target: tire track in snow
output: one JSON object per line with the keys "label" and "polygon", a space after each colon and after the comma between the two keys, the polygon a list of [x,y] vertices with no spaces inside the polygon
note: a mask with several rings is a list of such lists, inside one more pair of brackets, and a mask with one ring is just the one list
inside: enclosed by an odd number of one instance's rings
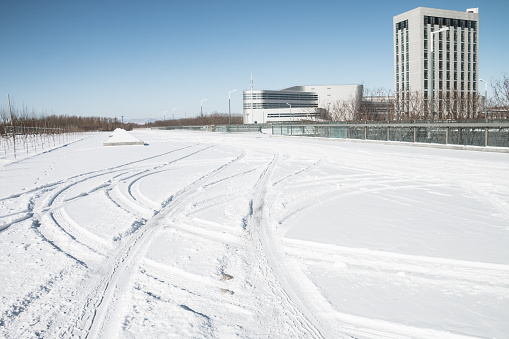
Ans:
{"label": "tire track in snow", "polygon": [[214,176],[232,164],[244,157],[243,151],[239,156],[204,175],[185,187],[173,196],[170,203],[160,210],[140,229],[124,242],[110,264],[109,271],[87,299],[86,307],[76,323],[76,333],[86,333],[85,338],[97,338],[114,331],[111,322],[118,323],[112,317],[118,307],[119,299],[131,286],[133,277],[138,268],[138,260],[142,259],[154,236],[164,227],[165,221],[170,215],[176,213],[184,201],[195,193],[196,189],[202,186],[205,181]]}
{"label": "tire track in snow", "polygon": [[412,255],[390,252],[338,246],[288,238],[282,239],[287,254],[309,265],[325,266],[329,270],[349,268],[349,269],[370,272],[383,272],[387,274],[402,274],[420,279],[427,280],[427,284],[435,284],[439,285],[448,284],[457,289],[464,289],[469,293],[475,289],[480,291],[485,290],[500,296],[504,295],[509,298],[509,265],[486,263],[443,258]]}
{"label": "tire track in snow", "polygon": [[252,211],[247,224],[247,229],[249,232],[252,240],[257,247],[259,259],[258,268],[264,276],[276,299],[280,301],[283,308],[283,312],[293,324],[293,329],[305,337],[322,338],[324,337],[322,326],[318,320],[309,311],[309,309],[299,297],[297,292],[293,289],[298,285],[288,280],[292,277],[285,272],[283,258],[278,252],[274,237],[271,230],[271,224],[266,204],[267,190],[269,186],[270,177],[278,163],[278,155],[274,153],[274,157],[270,162],[260,176],[255,186],[254,197],[252,203]]}
{"label": "tire track in snow", "polygon": [[15,194],[9,196],[4,198],[0,198],[0,201],[11,200],[9,199],[17,198],[24,195],[45,190],[45,191],[52,190],[61,185],[85,176],[85,180],[90,176],[96,174],[104,174],[116,172],[125,168],[131,165],[154,159],[160,157],[192,147],[200,145],[201,144],[194,144],[192,145],[186,146],[170,151],[166,152],[153,156],[134,161],[128,162],[115,166],[109,168],[96,170],[82,173],[63,179],[37,187]]}

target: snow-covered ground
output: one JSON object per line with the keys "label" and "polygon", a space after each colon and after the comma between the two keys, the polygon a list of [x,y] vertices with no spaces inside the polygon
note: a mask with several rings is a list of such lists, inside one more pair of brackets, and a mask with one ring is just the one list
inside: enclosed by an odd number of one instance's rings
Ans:
{"label": "snow-covered ground", "polygon": [[231,134],[141,130],[130,132],[147,144],[138,146],[102,147],[109,133],[89,134],[74,142],[45,153],[14,159],[0,154],[0,337],[15,338],[47,337],[126,338],[458,338],[470,337],[507,338],[509,327],[509,154],[303,138],[275,137],[264,134]]}

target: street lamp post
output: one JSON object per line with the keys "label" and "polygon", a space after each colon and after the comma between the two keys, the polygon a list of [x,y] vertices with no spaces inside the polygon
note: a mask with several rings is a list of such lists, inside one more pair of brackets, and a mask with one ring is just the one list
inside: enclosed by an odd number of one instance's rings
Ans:
{"label": "street lamp post", "polygon": [[487,81],[483,80],[484,79],[480,79],[478,80],[485,83],[485,95],[483,105],[483,109],[485,116],[485,121],[488,122],[488,115],[486,109],[487,93]]}
{"label": "street lamp post", "polygon": [[235,89],[233,90],[228,92],[229,102],[229,125],[231,125],[231,99],[230,97],[231,93],[237,91],[237,89]]}
{"label": "street lamp post", "polygon": [[205,99],[201,100],[201,116],[203,116],[203,112],[202,108],[203,106],[203,102],[208,100],[209,99]]}
{"label": "street lamp post", "polygon": [[291,106],[292,108],[291,104],[287,103],[286,104],[290,106],[290,112],[291,120],[293,123],[294,118],[293,120],[292,110],[291,112]]}
{"label": "street lamp post", "polygon": [[434,48],[433,35],[441,32],[448,31],[450,27],[445,27],[435,32],[431,32],[430,37],[430,43],[431,61],[431,65],[430,70],[431,68],[430,83],[430,103],[431,115],[431,119],[433,122],[434,106],[434,101],[433,103],[434,97]]}

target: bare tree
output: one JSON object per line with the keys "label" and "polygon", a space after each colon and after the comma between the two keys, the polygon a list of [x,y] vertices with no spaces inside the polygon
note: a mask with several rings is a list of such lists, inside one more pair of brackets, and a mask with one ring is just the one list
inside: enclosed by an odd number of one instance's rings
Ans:
{"label": "bare tree", "polygon": [[493,79],[491,82],[490,86],[492,90],[492,94],[486,104],[487,109],[490,113],[490,118],[509,119],[509,78],[507,74],[504,74],[501,78]]}

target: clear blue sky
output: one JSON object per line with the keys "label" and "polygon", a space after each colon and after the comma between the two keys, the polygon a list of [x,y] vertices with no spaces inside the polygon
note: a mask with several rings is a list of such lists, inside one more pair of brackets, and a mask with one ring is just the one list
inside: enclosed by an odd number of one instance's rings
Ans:
{"label": "clear blue sky", "polygon": [[90,116],[124,117],[124,119],[163,117],[170,118],[174,107],[176,117],[195,116],[200,112],[200,99],[209,99],[203,104],[204,113],[228,112],[228,91],[238,89],[232,96],[232,113],[242,113],[242,90],[249,89],[250,73],[254,73],[254,89],[280,89],[296,85],[345,84],[363,84],[367,87],[393,89],[393,58],[392,17],[420,6],[462,11],[472,7],[479,7],[480,16],[479,77],[487,80],[509,73],[509,1],[402,1],[239,1],[108,1],[0,0],[0,107],[7,107],[7,93],[18,107],[26,106],[38,112]]}

